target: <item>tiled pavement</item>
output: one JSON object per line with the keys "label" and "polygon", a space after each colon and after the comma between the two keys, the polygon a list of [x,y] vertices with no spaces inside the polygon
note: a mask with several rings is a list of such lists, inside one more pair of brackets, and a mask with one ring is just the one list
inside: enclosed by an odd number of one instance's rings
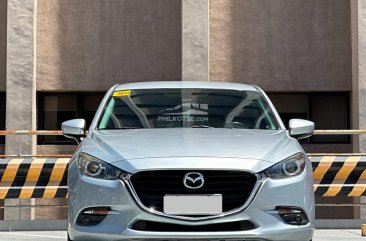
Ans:
{"label": "tiled pavement", "polygon": [[[42,232],[38,231],[39,232],[0,232],[0,241],[66,241],[66,231],[46,231]],[[366,237],[362,237],[360,234],[360,230],[354,229],[317,229],[314,235],[313,241],[362,241],[362,240],[366,241]]]}

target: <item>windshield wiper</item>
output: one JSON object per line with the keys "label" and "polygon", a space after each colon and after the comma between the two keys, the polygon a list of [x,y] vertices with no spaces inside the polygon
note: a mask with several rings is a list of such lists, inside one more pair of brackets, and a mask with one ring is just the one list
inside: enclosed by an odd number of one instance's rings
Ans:
{"label": "windshield wiper", "polygon": [[140,129],[144,127],[119,127],[117,128],[99,128],[99,130],[113,130],[128,129]]}
{"label": "windshield wiper", "polygon": [[140,129],[144,127],[120,127],[122,128],[117,128],[120,129]]}
{"label": "windshield wiper", "polygon": [[204,125],[193,125],[192,128],[213,128],[215,127]]}

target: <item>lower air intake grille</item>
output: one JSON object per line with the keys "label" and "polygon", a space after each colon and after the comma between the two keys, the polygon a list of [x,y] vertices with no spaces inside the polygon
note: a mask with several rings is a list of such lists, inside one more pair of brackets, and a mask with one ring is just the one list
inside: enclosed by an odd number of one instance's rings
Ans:
{"label": "lower air intake grille", "polygon": [[167,223],[149,221],[139,220],[134,224],[132,228],[139,231],[162,232],[218,232],[243,231],[255,229],[255,226],[249,221],[241,221],[221,223],[204,225],[192,225],[194,226],[186,225],[182,225]]}

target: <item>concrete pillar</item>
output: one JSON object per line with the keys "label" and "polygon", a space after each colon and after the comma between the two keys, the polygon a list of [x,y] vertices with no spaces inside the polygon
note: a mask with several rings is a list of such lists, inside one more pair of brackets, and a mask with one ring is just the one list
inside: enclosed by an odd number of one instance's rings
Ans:
{"label": "concrete pillar", "polygon": [[209,0],[182,0],[182,80],[198,80],[209,81]]}
{"label": "concrete pillar", "polygon": [[[359,96],[358,89],[358,0],[351,0],[351,30],[352,52],[352,82],[351,105],[351,129],[359,129],[359,101],[358,94]],[[359,147],[359,135],[352,135],[353,151],[354,153],[358,153],[360,148]],[[361,215],[361,208],[355,205],[354,210],[354,219],[360,219]],[[354,197],[354,203],[359,203],[362,201],[360,197]]]}
{"label": "concrete pillar", "polygon": [[[359,129],[359,101],[358,94],[359,96],[358,85],[358,0],[351,0],[351,30],[352,52],[352,85],[351,108],[351,129]],[[352,135],[353,148],[353,152],[359,152],[359,135]]]}
{"label": "concrete pillar", "polygon": [[[6,129],[36,129],[36,107],[35,101],[36,93],[36,80],[35,76],[36,72],[36,48],[36,14],[37,0],[8,0],[7,13],[7,57],[6,80]],[[24,155],[35,154],[36,150],[36,136],[21,136],[7,136],[5,150],[7,154],[22,154]],[[5,208],[4,216],[4,220],[30,219],[33,217],[31,208],[22,208],[21,205],[31,205],[35,200],[25,200],[11,199],[5,201],[5,206],[12,206],[19,205],[19,208]],[[21,140],[21,149],[19,144]]]}
{"label": "concrete pillar", "polygon": [[[357,54],[357,72],[353,74],[359,78],[354,81],[353,89],[358,100],[358,106],[354,114],[357,114],[356,111],[358,111],[358,124],[358,128],[362,129],[366,129],[366,67],[366,1],[358,0],[358,7],[357,11],[358,18],[357,41],[357,52],[355,51],[355,55]],[[366,152],[366,135],[359,135],[359,152]]]}
{"label": "concrete pillar", "polygon": [[[366,129],[366,1],[362,0],[352,0],[353,12],[355,16],[352,21],[353,37],[352,49],[353,55],[353,63],[355,67],[353,71],[353,109],[354,110],[353,114],[355,129]],[[355,151],[359,152],[366,153],[366,135],[359,135],[355,142]],[[359,217],[362,219],[366,219],[366,209],[363,205],[360,209],[360,213]],[[360,201],[362,203],[366,203],[366,198],[361,196]],[[355,26],[357,23],[357,27]]]}
{"label": "concrete pillar", "polygon": [[[36,110],[35,106],[36,88],[35,73],[36,75],[36,51],[35,47],[36,43],[36,8],[37,0],[8,0],[7,23],[7,60],[6,83],[6,129],[36,129]],[[21,150],[22,154],[35,154],[36,148],[36,138],[29,136],[22,136],[22,143]],[[6,136],[6,154],[19,154],[20,149],[19,144],[19,136]]]}

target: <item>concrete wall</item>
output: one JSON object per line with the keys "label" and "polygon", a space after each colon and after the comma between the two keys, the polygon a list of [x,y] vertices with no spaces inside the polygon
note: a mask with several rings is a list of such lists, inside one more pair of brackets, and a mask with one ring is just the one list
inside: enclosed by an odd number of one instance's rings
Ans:
{"label": "concrete wall", "polygon": [[68,91],[73,90],[104,90],[116,83],[146,80],[181,80],[181,0],[112,0],[108,1],[96,0],[38,0],[37,27],[37,90],[41,91],[56,90]]}
{"label": "concrete wall", "polygon": [[285,0],[211,0],[210,5],[210,80],[215,80],[235,82],[255,83],[269,91],[326,91],[351,90],[352,78],[351,37],[351,16],[349,0],[305,0],[301,1]]}
{"label": "concrete wall", "polygon": [[7,1],[2,0],[4,1],[0,1],[0,91],[4,91],[5,90],[6,80],[6,52],[7,32]]}

